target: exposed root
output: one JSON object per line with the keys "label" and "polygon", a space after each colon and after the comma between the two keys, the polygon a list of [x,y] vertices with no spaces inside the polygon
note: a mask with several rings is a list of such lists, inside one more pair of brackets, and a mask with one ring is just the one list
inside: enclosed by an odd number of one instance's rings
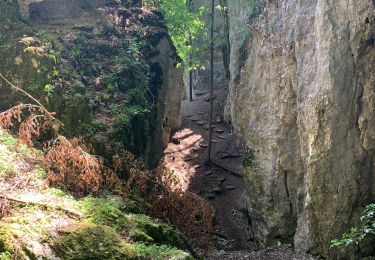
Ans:
{"label": "exposed root", "polygon": [[49,209],[53,210],[57,210],[62,212],[71,217],[80,220],[81,218],[82,217],[78,214],[69,210],[65,209],[61,207],[48,205],[48,204],[33,202],[21,200],[5,196],[6,195],[0,195],[0,199],[14,203],[18,204],[35,206]]}

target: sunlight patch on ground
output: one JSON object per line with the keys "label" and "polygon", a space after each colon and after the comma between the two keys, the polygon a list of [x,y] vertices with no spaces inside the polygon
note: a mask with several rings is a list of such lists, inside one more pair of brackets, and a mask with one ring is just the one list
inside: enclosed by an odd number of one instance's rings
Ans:
{"label": "sunlight patch on ground", "polygon": [[164,165],[171,171],[174,173],[181,187],[184,191],[188,189],[190,182],[191,178],[197,173],[197,168],[200,164],[193,164],[191,159],[195,158],[194,156],[194,150],[202,149],[201,145],[203,144],[203,136],[199,134],[188,128],[183,128],[174,135],[171,140],[178,140],[179,143],[170,142],[167,147],[165,151]]}

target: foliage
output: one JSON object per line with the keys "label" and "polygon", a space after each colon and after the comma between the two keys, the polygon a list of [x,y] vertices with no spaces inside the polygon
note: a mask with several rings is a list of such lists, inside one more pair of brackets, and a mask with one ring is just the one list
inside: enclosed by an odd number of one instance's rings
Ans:
{"label": "foliage", "polygon": [[[190,12],[187,0],[155,0],[159,5],[161,10],[164,15],[165,21],[168,27],[169,34],[177,50],[178,55],[181,57],[184,68],[191,70],[203,67],[203,63],[202,59],[208,51],[209,41],[207,37],[206,26],[205,22],[203,21],[204,9],[200,8],[198,13]],[[193,44],[189,45],[190,37]]]}
{"label": "foliage", "polygon": [[44,90],[47,94],[48,96],[52,96],[53,92],[54,92],[55,86],[50,84],[46,84],[44,88]]}
{"label": "foliage", "polygon": [[[165,31],[160,22],[160,13],[136,8],[132,9],[119,8],[109,5],[100,11],[107,13],[105,22],[99,26],[87,25],[75,25],[69,37],[60,37],[55,31],[39,30],[41,41],[46,46],[50,55],[54,57],[55,65],[54,72],[50,76],[53,80],[53,87],[43,84],[38,84],[38,89],[42,85],[48,96],[49,105],[60,115],[64,122],[64,132],[67,137],[80,136],[84,141],[93,145],[96,153],[110,160],[111,156],[121,153],[125,150],[130,150],[137,155],[146,158],[149,152],[145,148],[149,141],[148,136],[149,127],[156,125],[157,115],[156,107],[160,89],[151,79],[149,56],[152,50],[151,39],[159,39],[160,31]],[[149,25],[150,19],[158,19],[156,24]],[[118,21],[129,21],[129,26],[123,23]]]}
{"label": "foliage", "polygon": [[375,235],[375,204],[371,204],[366,207],[366,208],[361,218],[362,225],[359,227],[352,227],[349,233],[344,233],[339,239],[335,239],[331,241],[331,248],[334,247],[338,248],[342,250],[351,245],[355,244],[357,245],[362,241],[369,235]]}
{"label": "foliage", "polygon": [[[20,141],[21,141],[29,146],[33,146],[32,139],[40,136],[41,132],[41,129],[45,129],[51,126],[56,119],[52,116],[55,114],[50,112],[40,105],[26,104],[20,104],[0,113],[0,128],[8,129],[12,127],[16,124],[20,125],[19,126],[19,137]],[[27,115],[26,119],[23,118],[22,115]],[[28,111],[25,114],[23,110]]]}
{"label": "foliage", "polygon": [[[106,185],[120,194],[136,194],[143,197],[146,202],[150,203],[150,213],[161,219],[170,220],[185,232],[194,237],[199,233],[199,238],[194,241],[196,245],[202,245],[208,248],[211,232],[214,213],[211,205],[195,194],[175,189],[174,176],[160,169],[154,172],[144,171],[144,165],[130,154],[123,156],[114,157],[113,170],[105,167],[104,159],[90,154],[88,148],[81,145],[78,139],[69,140],[61,135],[51,140],[46,147],[47,153],[44,160],[44,164],[48,172],[50,184],[69,190],[77,195],[98,194],[102,188]],[[175,233],[171,227],[160,223],[153,222],[147,217],[140,215],[126,215],[121,210],[121,205],[115,200],[104,201],[100,199],[89,198],[83,201],[82,208],[86,210],[86,217],[89,221],[113,226],[129,235],[131,239],[143,241],[172,244],[178,239],[179,235]],[[14,121],[23,126],[22,110],[18,107],[8,110],[2,117],[2,125],[11,128]],[[33,137],[38,136],[33,133],[35,129],[40,129],[43,124],[43,120],[29,120],[30,116],[25,118],[26,122],[33,127],[24,130],[27,142],[31,147]],[[51,113],[38,105],[26,105],[30,112],[35,118],[34,109],[39,112],[39,116],[50,122],[56,121]],[[121,182],[117,176],[123,171],[128,178]],[[129,220],[135,224],[129,224]],[[26,132],[30,129],[31,133]],[[48,125],[52,127],[53,123]]]}
{"label": "foliage", "polygon": [[0,253],[0,259],[5,260],[10,260],[14,259],[14,258],[10,252],[4,252]]}
{"label": "foliage", "polygon": [[60,136],[51,142],[47,153],[44,160],[44,165],[49,171],[49,181],[51,185],[62,185],[72,191],[78,193],[85,195],[88,194],[97,194],[102,185],[103,180],[101,174],[102,163],[101,159],[90,154],[83,150],[83,149],[79,144],[78,139],[74,138],[71,142],[62,136]]}

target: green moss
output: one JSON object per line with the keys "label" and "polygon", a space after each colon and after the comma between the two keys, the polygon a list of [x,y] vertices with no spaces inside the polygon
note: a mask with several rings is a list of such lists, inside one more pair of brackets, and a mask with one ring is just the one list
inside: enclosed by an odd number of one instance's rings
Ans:
{"label": "green moss", "polygon": [[179,233],[170,226],[164,223],[158,222],[143,214],[133,214],[124,212],[123,209],[128,207],[125,201],[117,197],[100,198],[86,197],[82,202],[82,208],[87,216],[87,220],[93,223],[111,226],[114,230],[128,234],[134,241],[152,242],[161,244],[176,245],[179,240]]}
{"label": "green moss", "polygon": [[169,259],[178,260],[193,260],[194,258],[192,257],[187,253],[183,251],[173,247],[162,245],[163,246],[151,245],[141,244],[137,244],[136,247],[140,255],[146,258],[146,259],[159,260]]}
{"label": "green moss", "polygon": [[15,149],[17,144],[17,139],[13,137],[9,134],[5,133],[4,131],[0,130],[0,144],[2,144],[6,146],[7,148],[11,149]]}
{"label": "green moss", "polygon": [[0,177],[6,177],[14,171],[14,166],[12,163],[14,155],[14,154],[11,149],[15,149],[17,141],[10,135],[5,133],[0,130]]}
{"label": "green moss", "polygon": [[153,220],[148,216],[140,214],[129,215],[130,220],[135,223],[137,228],[141,230],[151,237],[152,237],[155,243],[171,245],[177,245],[180,235],[177,231],[170,226],[164,223],[157,222]]}
{"label": "green moss", "polygon": [[0,225],[0,252],[5,254],[7,253],[11,253],[12,251],[12,243],[10,240],[11,235],[10,233],[10,229],[5,225]]}
{"label": "green moss", "polygon": [[140,242],[144,242],[153,243],[154,241],[154,239],[150,236],[144,232],[140,230],[136,229],[134,229],[130,231],[130,237],[133,241]]}
{"label": "green moss", "polygon": [[40,179],[46,179],[48,177],[48,173],[47,172],[44,168],[40,167],[36,167],[33,171],[34,175]]}
{"label": "green moss", "polygon": [[107,225],[112,227],[117,231],[125,229],[131,229],[133,225],[128,219],[126,215],[121,209],[124,206],[121,201],[120,198],[116,197],[100,198],[86,197],[81,202],[82,208],[89,221],[98,224]]}
{"label": "green moss", "polygon": [[[17,139],[11,135],[0,129],[0,176],[4,178],[8,176],[18,170],[18,165],[23,163],[23,160],[26,161],[30,159],[34,159],[33,160],[41,154],[39,151],[30,148],[23,144],[18,143]],[[42,168],[35,166],[33,176],[40,175],[42,171]]]}
{"label": "green moss", "polygon": [[8,150],[14,152],[20,152],[23,156],[28,157],[34,153],[37,153],[37,151],[33,149],[32,149],[27,146],[23,144],[19,143],[18,139],[14,137],[6,132],[0,129],[0,145],[4,145],[7,149]]}
{"label": "green moss", "polygon": [[54,247],[60,257],[67,260],[72,259],[78,260],[93,259],[101,260],[104,259],[138,259],[137,251],[135,247],[123,241],[121,237],[114,231],[110,228],[102,225],[97,225],[90,223],[80,223],[82,224],[72,226],[62,232],[61,237],[54,242]]}
{"label": "green moss", "polygon": [[55,188],[49,188],[43,191],[43,193],[47,194],[54,195],[61,198],[73,198],[73,197],[68,195],[63,191],[61,189]]}
{"label": "green moss", "polygon": [[8,153],[1,151],[1,146],[0,149],[1,152],[0,157],[0,177],[5,178],[9,176],[10,174],[14,172],[14,169],[12,163],[8,160],[6,159],[9,157],[9,153]]}
{"label": "green moss", "polygon": [[14,257],[12,253],[8,252],[1,252],[0,255],[0,259],[3,260],[10,260],[14,259]]}

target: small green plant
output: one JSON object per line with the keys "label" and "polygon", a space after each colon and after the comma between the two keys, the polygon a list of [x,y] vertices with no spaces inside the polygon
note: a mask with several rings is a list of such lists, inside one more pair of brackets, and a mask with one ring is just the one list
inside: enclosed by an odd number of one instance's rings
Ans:
{"label": "small green plant", "polygon": [[111,82],[106,85],[106,86],[108,90],[108,91],[113,92],[117,89],[117,88],[116,84],[115,84]]}
{"label": "small green plant", "polygon": [[79,59],[82,58],[83,53],[82,48],[82,46],[80,45],[76,45],[78,46],[75,46],[72,53],[72,57],[75,59]]}
{"label": "small green plant", "polygon": [[44,88],[44,90],[47,94],[48,96],[52,96],[52,95],[54,92],[55,86],[54,86],[51,84],[46,84]]}
{"label": "small green plant", "polygon": [[35,168],[33,172],[36,174],[34,175],[40,179],[44,179],[43,180],[47,179],[48,175],[48,172],[44,169],[40,167],[36,167],[38,168]]}
{"label": "small green plant", "polygon": [[335,239],[331,241],[331,248],[337,248],[342,251],[349,246],[354,244],[358,245],[362,241],[369,235],[375,235],[375,204],[369,204],[366,208],[361,218],[362,223],[360,227],[352,227],[349,233],[344,233],[339,239]]}
{"label": "small green plant", "polygon": [[10,260],[14,259],[13,255],[9,252],[4,252],[0,253],[0,259],[3,260]]}
{"label": "small green plant", "polygon": [[53,69],[53,74],[51,74],[55,77],[58,77],[59,75],[59,71],[56,67],[56,65]]}

